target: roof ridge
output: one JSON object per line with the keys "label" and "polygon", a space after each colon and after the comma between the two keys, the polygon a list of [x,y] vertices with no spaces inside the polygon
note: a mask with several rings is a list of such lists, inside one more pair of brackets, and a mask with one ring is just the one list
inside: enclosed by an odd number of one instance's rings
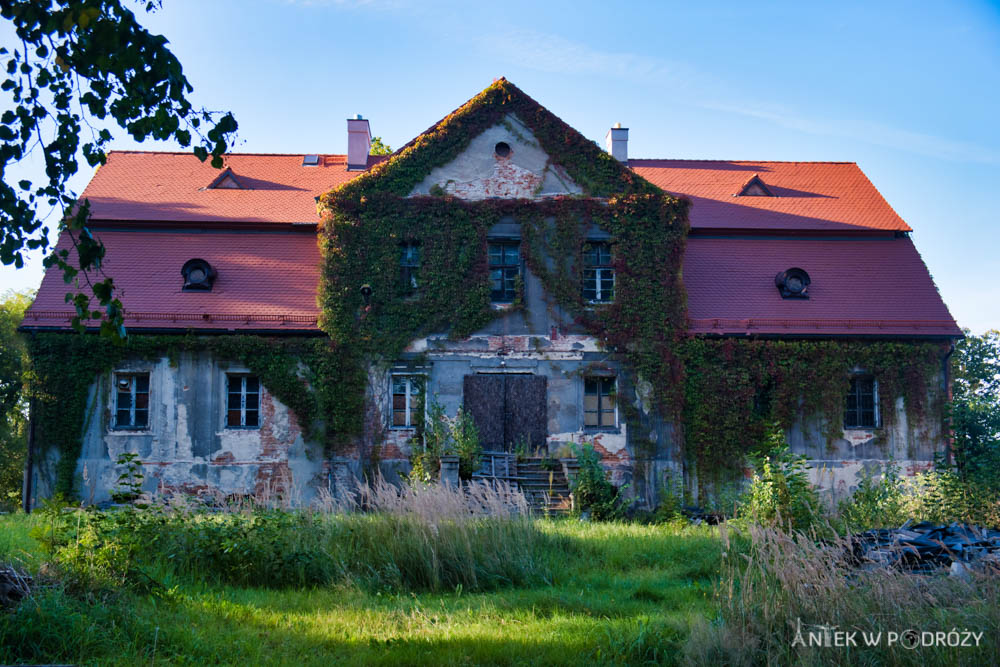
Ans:
{"label": "roof ridge", "polygon": [[743,160],[721,159],[693,158],[629,158],[628,162],[643,161],[674,162],[714,162],[737,163],[759,163],[782,164],[830,164],[857,165],[857,161],[830,161],[808,160]]}
{"label": "roof ridge", "polygon": [[[249,152],[229,152],[223,154],[223,157],[234,156],[265,156],[288,157],[301,157],[305,155],[318,155],[321,157],[342,157],[347,158],[346,154],[297,152],[287,153]],[[179,155],[195,157],[193,152],[187,151],[168,151],[146,150],[124,149],[115,149],[108,151],[108,155],[115,154],[141,154],[164,155]]]}

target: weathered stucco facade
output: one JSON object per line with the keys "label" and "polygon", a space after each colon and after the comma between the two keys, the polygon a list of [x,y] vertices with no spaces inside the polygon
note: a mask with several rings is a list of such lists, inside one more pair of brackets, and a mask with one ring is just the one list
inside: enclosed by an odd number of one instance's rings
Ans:
{"label": "weathered stucco facade", "polygon": [[[124,467],[115,464],[121,453],[136,453],[143,469],[145,489],[233,495],[272,493],[306,503],[322,488],[334,492],[376,460],[382,474],[393,480],[406,473],[417,434],[412,412],[434,400],[451,417],[463,406],[479,416],[487,448],[512,449],[520,438],[530,450],[556,455],[571,443],[593,443],[616,485],[629,484],[630,493],[644,506],[655,505],[662,486],[682,481],[691,491],[698,488],[698,472],[691,467],[676,426],[656,411],[653,387],[566,312],[521,257],[516,265],[519,295],[513,303],[494,302],[495,320],[470,336],[455,339],[445,330],[413,340],[398,359],[370,359],[365,434],[335,455],[306,437],[294,413],[263,385],[254,397],[254,424],[234,427],[226,412],[234,410],[227,377],[250,375],[250,369],[204,351],[129,361],[96,378],[90,389],[77,477],[84,501],[106,501]],[[584,189],[543,149],[538,137],[516,114],[509,113],[471,139],[458,156],[429,170],[408,197],[453,197],[458,200],[514,199],[531,201],[585,197]],[[939,408],[926,413],[919,424],[910,423],[901,397],[896,398],[894,419],[882,418],[873,428],[849,430],[831,443],[821,431],[822,416],[797,423],[787,433],[792,450],[811,459],[815,484],[833,497],[851,492],[861,473],[895,462],[905,475],[927,469],[946,446]],[[192,320],[215,328],[210,335],[272,323],[264,335],[292,335],[284,326],[310,324],[293,335],[321,336],[315,318],[256,312],[281,305],[283,276],[308,264],[308,274],[296,284],[300,293],[317,284],[316,255],[305,256],[300,237],[277,262],[274,257],[284,240],[274,233],[234,258],[201,253],[223,276],[236,275],[236,267],[260,266],[272,271],[257,284],[253,275],[239,274],[253,289],[234,297],[243,285],[220,281],[224,288],[198,295],[204,304],[170,324],[168,314],[141,314],[180,335]],[[725,225],[753,227],[754,243],[768,243],[776,229],[782,233],[782,270],[824,251],[813,248],[816,229],[856,233],[842,220],[823,220],[818,213],[800,219],[781,211],[762,223],[759,191],[737,203],[736,198],[752,170],[760,171],[785,201],[806,197],[811,208],[836,199],[778,185],[763,165],[695,165],[696,180],[736,178],[718,198],[732,218]],[[704,283],[688,293],[699,319],[690,323],[709,326],[709,336],[746,336],[755,325],[763,336],[792,338],[829,336],[891,337],[902,316],[888,321],[835,319],[811,313],[802,320],[712,318]],[[714,218],[700,229],[698,276],[735,285],[743,281],[741,267],[754,259],[713,250],[735,233]],[[289,183],[335,165],[341,185],[367,166],[367,120],[351,119],[351,156],[305,156]],[[116,427],[116,376],[148,376],[149,421],[141,427]],[[248,177],[237,169],[233,175],[258,187],[223,193],[228,207],[245,195],[261,202],[295,194],[270,172]],[[587,425],[587,381],[610,388],[613,407],[593,425]],[[509,215],[488,229],[487,242],[514,246],[523,240],[521,223]],[[494,424],[482,416],[493,402],[503,403],[502,418],[533,423],[511,437],[493,435]],[[36,497],[51,493],[56,458],[51,452],[34,467]],[[906,319],[906,330],[947,346],[954,321],[930,335],[930,327]],[[626,128],[609,131],[609,151],[628,167]],[[867,244],[876,232],[909,253],[905,223],[899,229],[863,230]],[[830,299],[832,281],[817,268],[816,300]],[[159,251],[152,247],[135,249],[134,274]],[[265,222],[240,209],[236,222],[213,213],[227,224],[261,225]],[[237,302],[238,313],[219,316],[210,298]],[[140,210],[135,219],[159,221],[172,213],[162,205],[153,212]],[[766,275],[759,293],[788,308]],[[942,374],[927,405],[940,406],[947,387]],[[740,307],[740,297],[725,292],[711,308]],[[192,210],[217,194],[191,187]],[[801,239],[802,251],[790,246],[796,224],[813,225]],[[591,224],[586,242],[607,243],[609,233]],[[709,196],[694,197],[693,212],[713,210]],[[107,215],[114,234],[125,215],[118,207]],[[25,323],[42,321],[50,314],[36,306]],[[143,322],[136,318],[130,335],[143,336]],[[409,403],[419,391],[405,381],[419,378],[420,402]],[[673,192],[653,178],[660,167],[648,166],[651,183]],[[174,223],[188,230],[193,220],[179,217]],[[44,284],[42,297],[62,288]],[[181,293],[180,285],[169,288],[171,300]],[[598,392],[589,410],[608,396]],[[725,331],[732,321],[744,332]],[[289,225],[309,225],[289,216]],[[233,238],[250,229],[233,228]],[[155,290],[155,282],[135,289]],[[193,327],[188,334],[209,335]]]}

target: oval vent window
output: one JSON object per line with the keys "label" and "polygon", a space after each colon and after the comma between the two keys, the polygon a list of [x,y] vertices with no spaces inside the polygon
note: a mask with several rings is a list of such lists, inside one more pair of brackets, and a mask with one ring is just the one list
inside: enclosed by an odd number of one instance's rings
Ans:
{"label": "oval vent window", "polygon": [[197,290],[204,291],[211,290],[212,286],[217,274],[215,270],[207,261],[200,259],[191,259],[185,263],[181,271],[184,281],[183,290]]}
{"label": "oval vent window", "polygon": [[498,157],[505,158],[509,156],[511,152],[510,146],[505,142],[500,142],[495,145],[495,153]]}
{"label": "oval vent window", "polygon": [[807,272],[799,268],[791,268],[779,273],[775,278],[775,284],[778,288],[781,294],[782,298],[798,298],[809,299],[808,288],[811,281]]}

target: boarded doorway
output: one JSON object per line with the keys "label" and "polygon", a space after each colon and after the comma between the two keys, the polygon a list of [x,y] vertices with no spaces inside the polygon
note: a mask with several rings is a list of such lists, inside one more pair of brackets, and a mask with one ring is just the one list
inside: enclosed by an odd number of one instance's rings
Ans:
{"label": "boarded doorway", "polygon": [[547,377],[528,374],[477,374],[464,376],[464,406],[475,422],[479,431],[480,443],[485,451],[514,451],[517,444],[524,442],[532,449],[545,447],[547,434]]}

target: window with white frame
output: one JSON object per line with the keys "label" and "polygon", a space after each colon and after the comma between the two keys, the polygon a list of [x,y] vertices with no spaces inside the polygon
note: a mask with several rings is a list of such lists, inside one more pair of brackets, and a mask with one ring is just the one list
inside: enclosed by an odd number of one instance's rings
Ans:
{"label": "window with white frame", "polygon": [[584,254],[583,297],[585,301],[596,303],[605,303],[614,301],[615,283],[615,274],[612,262],[610,244],[602,242],[592,242],[585,245]]}
{"label": "window with white frame", "polygon": [[419,414],[423,404],[421,398],[423,387],[423,377],[415,375],[392,375],[391,387],[392,393],[392,407],[391,426],[395,428],[406,428],[416,426]]}
{"label": "window with white frame", "polygon": [[615,378],[611,376],[597,376],[584,378],[584,426],[592,428],[612,428],[616,426],[616,409],[615,404],[616,382]]}
{"label": "window with white frame", "polygon": [[115,414],[114,429],[131,429],[140,430],[148,428],[149,420],[149,372],[144,372],[138,373],[115,373]]}
{"label": "window with white frame", "polygon": [[865,375],[858,375],[851,378],[848,394],[845,399],[844,427],[849,429],[854,428],[875,428],[879,427],[878,390],[878,384],[874,377]]}
{"label": "window with white frame", "polygon": [[226,424],[227,428],[259,428],[260,388],[259,378],[255,375],[243,374],[227,374],[227,411]]}

